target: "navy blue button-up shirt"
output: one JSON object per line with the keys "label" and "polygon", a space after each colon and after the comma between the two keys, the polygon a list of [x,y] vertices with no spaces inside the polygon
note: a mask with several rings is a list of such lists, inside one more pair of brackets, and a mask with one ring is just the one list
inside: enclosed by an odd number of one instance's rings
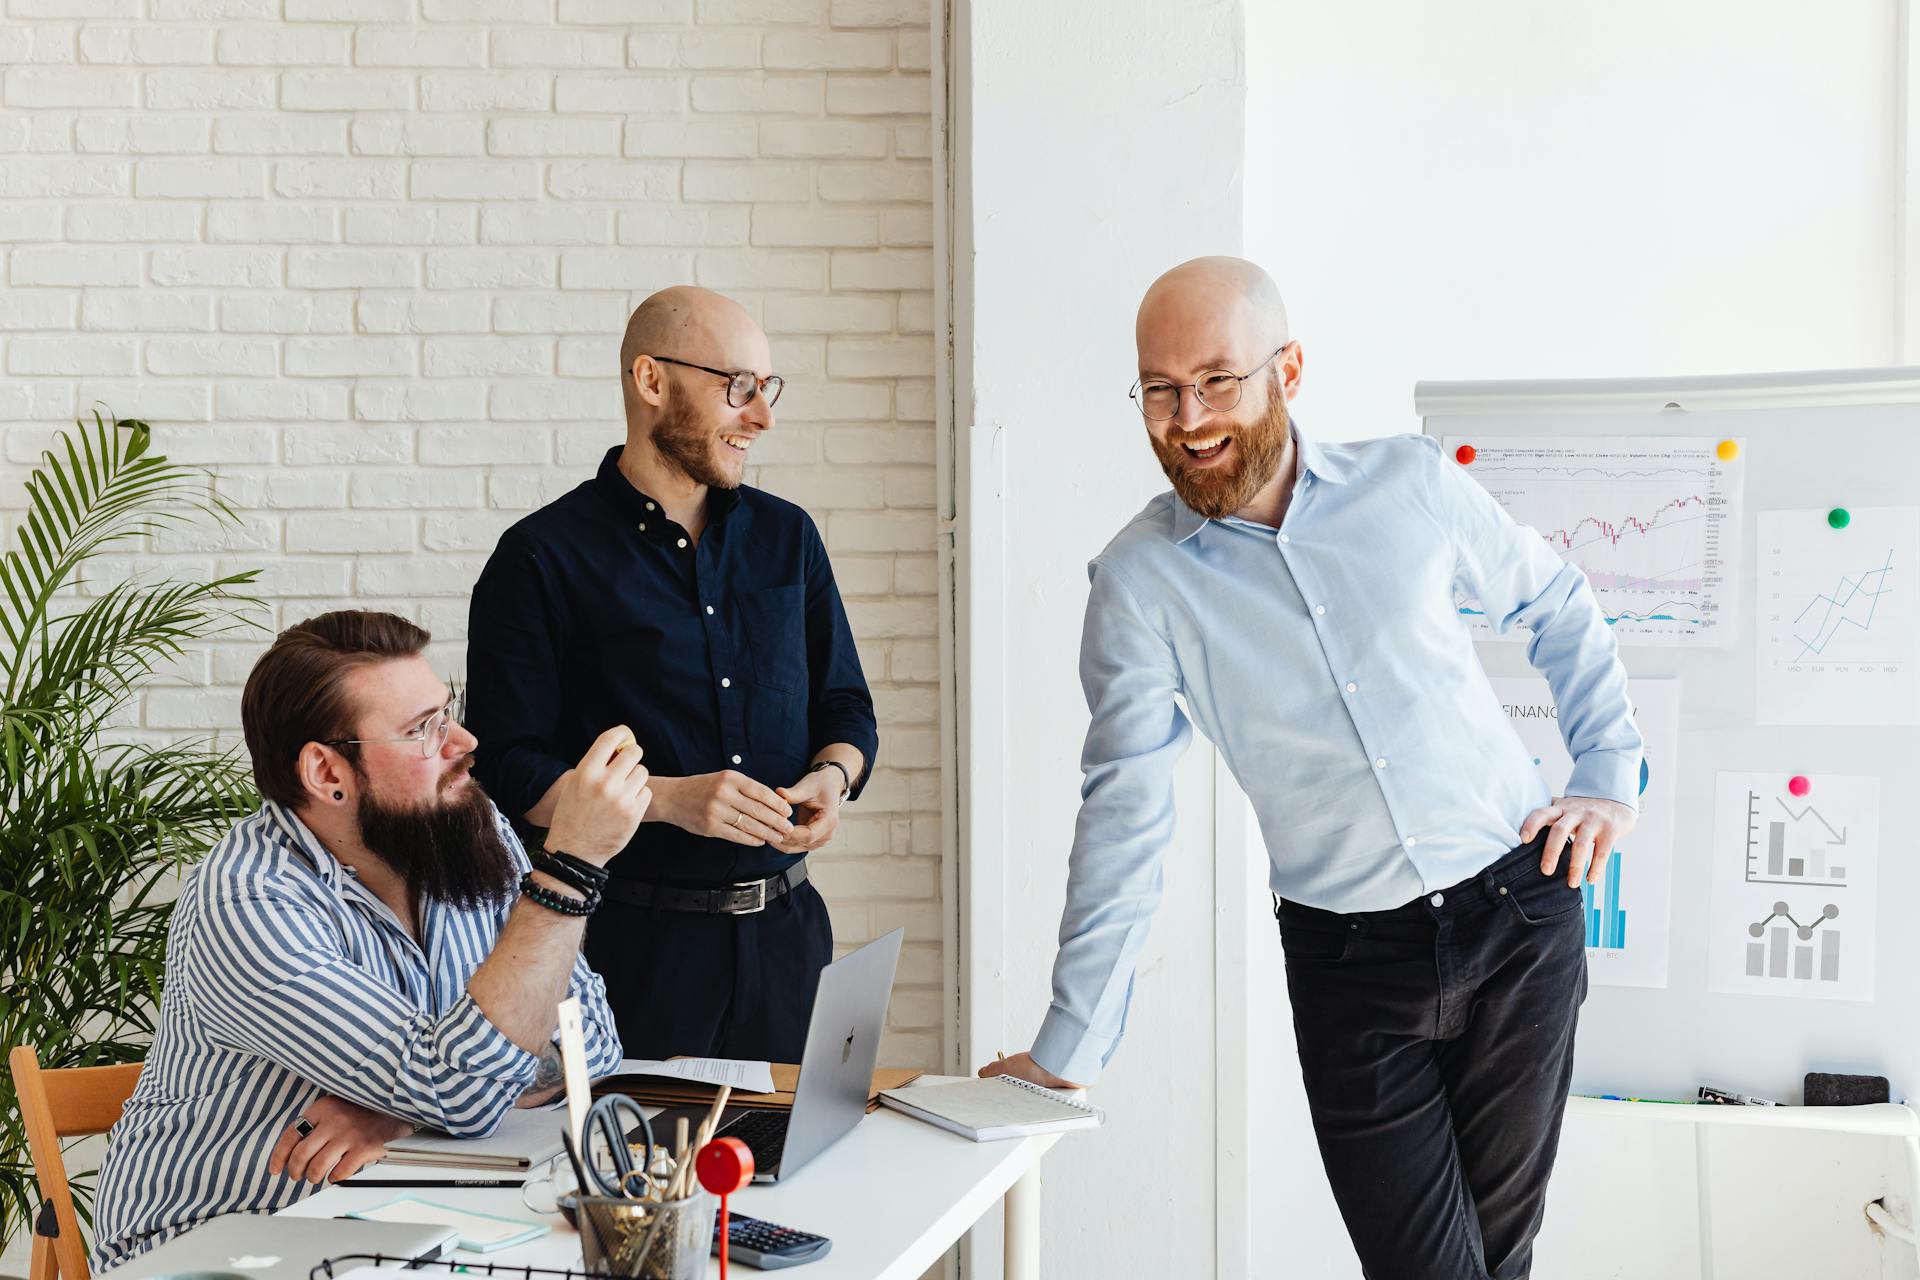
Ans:
{"label": "navy blue button-up shirt", "polygon": [[[632,727],[652,773],[671,778],[734,769],[770,787],[794,784],[823,746],[844,741],[863,752],[868,776],[879,744],[873,706],[822,539],[804,509],[752,487],[709,491],[707,525],[697,541],[618,471],[619,446],[607,453],[595,477],[505,532],[473,590],[469,630],[467,725],[479,740],[475,773],[502,810],[519,820],[603,731],[620,722]],[[724,883],[775,874],[793,860],[773,849],[699,836],[664,823],[643,823],[629,847],[609,865],[615,876],[696,884]]]}

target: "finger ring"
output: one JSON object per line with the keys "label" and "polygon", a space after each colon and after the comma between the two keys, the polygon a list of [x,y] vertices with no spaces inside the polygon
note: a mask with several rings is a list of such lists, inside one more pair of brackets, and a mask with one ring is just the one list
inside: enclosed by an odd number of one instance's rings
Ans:
{"label": "finger ring", "polygon": [[303,1139],[311,1135],[315,1127],[311,1121],[304,1117],[299,1117],[293,1126],[299,1135]]}
{"label": "finger ring", "polygon": [[734,817],[729,824],[737,828],[745,815],[737,811]]}

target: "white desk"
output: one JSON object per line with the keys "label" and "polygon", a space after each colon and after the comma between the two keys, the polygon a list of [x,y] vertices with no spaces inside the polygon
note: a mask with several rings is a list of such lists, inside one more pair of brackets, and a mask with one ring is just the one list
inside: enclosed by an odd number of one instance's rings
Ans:
{"label": "white desk", "polygon": [[[797,1173],[791,1182],[752,1186],[731,1199],[735,1211],[826,1236],[833,1242],[828,1257],[792,1271],[797,1280],[918,1280],[993,1204],[1006,1197],[1006,1280],[1039,1280],[1040,1160],[1061,1134],[977,1144],[883,1108],[864,1118],[854,1131]],[[294,1217],[332,1217],[408,1195],[504,1216],[531,1219],[518,1188],[385,1188],[342,1185],[328,1188],[281,1212]],[[545,1267],[579,1266],[579,1236],[558,1214],[545,1217],[553,1231],[527,1244],[486,1254],[459,1254],[463,1261]],[[742,1275],[762,1274],[742,1266]]]}

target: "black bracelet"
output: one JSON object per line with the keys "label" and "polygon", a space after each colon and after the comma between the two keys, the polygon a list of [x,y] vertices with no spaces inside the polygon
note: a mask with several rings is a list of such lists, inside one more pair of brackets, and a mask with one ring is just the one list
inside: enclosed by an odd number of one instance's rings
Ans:
{"label": "black bracelet", "polygon": [[600,897],[596,892],[583,899],[575,899],[553,891],[535,881],[530,871],[522,877],[519,885],[522,896],[542,907],[560,914],[572,917],[584,917],[590,915],[600,903]]}
{"label": "black bracelet", "polygon": [[594,888],[603,888],[610,878],[610,872],[605,866],[592,863],[567,852],[547,849],[542,851],[561,864],[571,868],[581,876],[587,879]]}
{"label": "black bracelet", "polygon": [[532,869],[547,875],[587,897],[594,897],[603,886],[604,880],[594,878],[580,872],[576,867],[545,851],[536,850],[529,853],[529,861]]}
{"label": "black bracelet", "polygon": [[852,788],[850,773],[844,766],[833,760],[822,760],[814,764],[808,771],[810,773],[817,772],[824,768],[831,767],[841,772],[843,779],[843,786],[842,801],[850,795]]}

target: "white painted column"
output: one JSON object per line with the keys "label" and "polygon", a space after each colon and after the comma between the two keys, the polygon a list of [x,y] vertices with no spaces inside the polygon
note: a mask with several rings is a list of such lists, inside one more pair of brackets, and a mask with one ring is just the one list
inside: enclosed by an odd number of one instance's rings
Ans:
{"label": "white painted column", "polygon": [[[1015,0],[951,0],[936,27],[946,34],[948,216],[943,265],[951,272],[953,396],[945,438],[953,451],[957,826],[961,1068],[1028,1047],[1045,1011],[1080,783],[1078,763],[1087,716],[1076,673],[1088,561],[1164,482],[1125,391],[1135,377],[1132,323],[1139,296],[1157,274],[1192,255],[1239,252],[1244,99],[1241,4],[1120,0],[1092,9]],[[1244,1088],[1242,1069],[1218,1070],[1215,917],[1223,894],[1244,902],[1244,875],[1215,881],[1213,754],[1200,744],[1178,771],[1179,830],[1167,857],[1168,894],[1137,975],[1127,1041],[1095,1091],[1109,1125],[1062,1143],[1048,1158],[1047,1212],[1039,1225],[1044,1274],[1051,1279],[1129,1274],[1214,1274],[1220,1085]],[[972,1277],[999,1276],[1002,1248],[994,1222],[976,1232],[968,1259]]]}

